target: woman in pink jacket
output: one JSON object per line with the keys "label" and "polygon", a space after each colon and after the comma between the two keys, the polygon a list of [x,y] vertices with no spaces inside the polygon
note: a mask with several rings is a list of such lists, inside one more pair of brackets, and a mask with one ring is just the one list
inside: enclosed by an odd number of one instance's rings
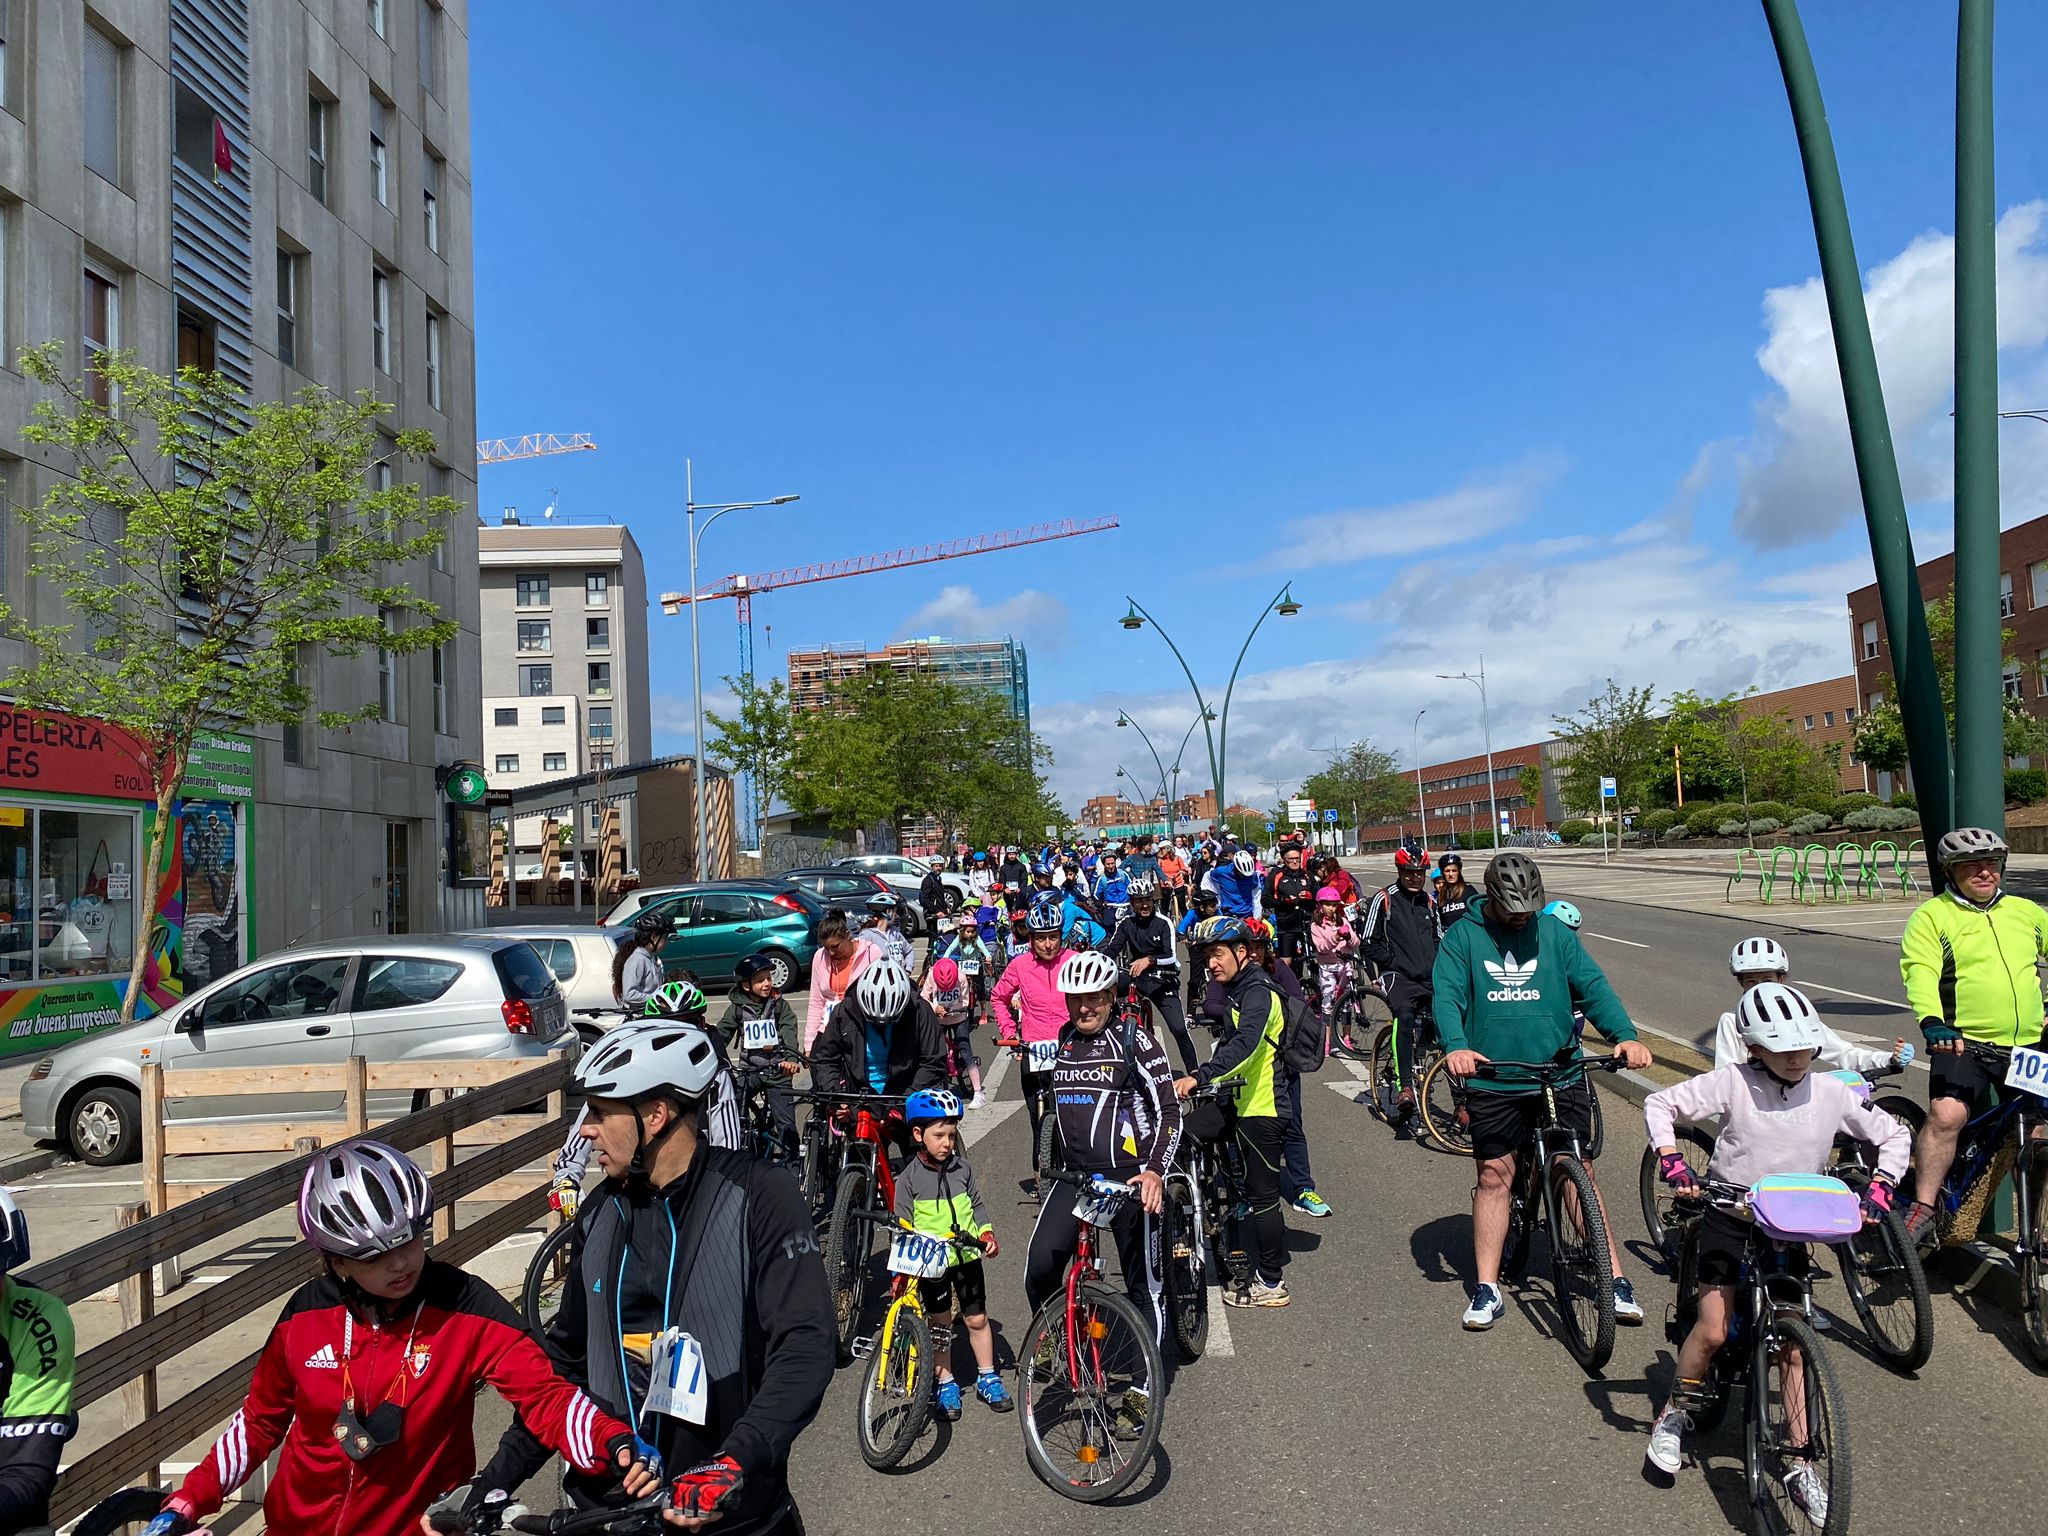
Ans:
{"label": "woman in pink jacket", "polygon": [[1010,961],[991,992],[991,1008],[997,1020],[999,1046],[1022,1044],[1024,1061],[1022,1077],[1030,1129],[1034,1179],[1038,1178],[1037,1152],[1045,1098],[1049,1099],[1059,1033],[1069,1020],[1068,999],[1055,985],[1060,965],[1068,953],[1062,942],[1062,910],[1058,900],[1035,901],[1025,916],[1030,948]]}
{"label": "woman in pink jacket", "polygon": [[821,920],[818,930],[819,947],[813,958],[807,1013],[803,1031],[802,1050],[807,1059],[817,1036],[821,1033],[833,1008],[846,996],[854,980],[879,951],[875,945],[858,942],[851,933],[846,913],[834,908]]}

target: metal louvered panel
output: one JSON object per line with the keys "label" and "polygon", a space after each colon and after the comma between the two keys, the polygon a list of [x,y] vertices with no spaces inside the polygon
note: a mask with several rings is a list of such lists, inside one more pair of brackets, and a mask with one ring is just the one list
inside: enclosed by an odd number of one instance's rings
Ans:
{"label": "metal louvered panel", "polygon": [[219,372],[246,388],[252,387],[254,354],[250,170],[249,31],[247,0],[174,0],[171,9],[171,50],[173,78],[202,98],[218,118],[227,138],[233,169],[206,174],[175,155],[171,158],[173,274],[175,292],[216,321],[215,364]]}

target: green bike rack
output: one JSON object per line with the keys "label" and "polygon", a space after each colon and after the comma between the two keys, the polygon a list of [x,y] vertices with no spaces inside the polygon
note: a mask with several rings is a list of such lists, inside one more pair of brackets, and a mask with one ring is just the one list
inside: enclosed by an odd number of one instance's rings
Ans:
{"label": "green bike rack", "polygon": [[[1735,890],[1745,880],[1745,850],[1738,847],[1735,851],[1735,866],[1727,881],[1724,893],[1724,902],[1732,902]],[[1761,881],[1761,868],[1753,872]]]}
{"label": "green bike rack", "polygon": [[1915,870],[1920,856],[1925,852],[1923,839],[1915,838],[1901,851],[1898,866],[1901,896],[1917,895],[1921,889]]}
{"label": "green bike rack", "polygon": [[[1821,900],[1836,901],[1842,900],[1842,882],[1833,849],[1818,843],[1809,843],[1799,851],[1799,864],[1801,884],[1808,894],[1804,898],[1809,905]],[[1820,856],[1821,868],[1817,877],[1812,868],[1815,854]],[[1813,894],[1817,883],[1819,888],[1818,894]]]}
{"label": "green bike rack", "polygon": [[1774,888],[1781,877],[1780,862],[1786,859],[1791,859],[1790,872],[1794,901],[1803,900],[1803,879],[1797,851],[1788,845],[1780,845],[1772,849],[1768,872],[1768,881]]}
{"label": "green bike rack", "polygon": [[1869,851],[1854,842],[1844,842],[1835,847],[1835,864],[1843,900],[1851,886],[1849,875],[1852,861],[1854,866],[1854,877],[1853,889],[1858,900],[1869,900],[1875,888]]}
{"label": "green bike rack", "polygon": [[[1900,865],[1900,851],[1896,842],[1890,839],[1879,839],[1871,845],[1869,856],[1871,861],[1870,876],[1873,895],[1876,899],[1889,899],[1888,883],[1898,877]],[[1881,861],[1888,856],[1889,860],[1888,869]]]}

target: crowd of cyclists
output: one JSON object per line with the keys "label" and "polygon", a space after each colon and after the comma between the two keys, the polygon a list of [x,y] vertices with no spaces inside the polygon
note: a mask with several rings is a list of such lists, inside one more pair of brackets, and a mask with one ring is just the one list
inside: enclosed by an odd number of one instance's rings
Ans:
{"label": "crowd of cyclists", "polygon": [[[657,921],[622,945],[613,978],[626,1019],[585,1051],[574,1072],[583,1108],[556,1170],[557,1204],[579,1234],[560,1309],[537,1336],[491,1287],[426,1251],[435,1201],[426,1174],[402,1151],[362,1138],[320,1154],[306,1174],[297,1219],[321,1272],[288,1300],[263,1349],[245,1405],[148,1527],[152,1536],[193,1531],[276,1450],[282,1454],[263,1501],[271,1529],[395,1536],[410,1530],[486,1530],[556,1455],[570,1505],[655,1510],[664,1525],[750,1536],[803,1530],[789,1487],[789,1459],[835,1371],[835,1318],[814,1203],[799,1186],[796,1077],[808,1070],[815,1113],[842,1127],[855,1100],[875,1100],[899,1165],[893,1217],[954,1247],[945,1273],[918,1282],[927,1311],[963,1321],[974,1396],[1000,1414],[1017,1406],[995,1352],[983,1265],[1004,1253],[966,1134],[989,1089],[975,1035],[1016,1056],[1040,1204],[1021,1256],[1025,1296],[1034,1309],[1057,1291],[1074,1248],[1079,1183],[1040,1180],[1041,1146],[1057,1145],[1062,1169],[1129,1187],[1110,1225],[1126,1295],[1163,1337],[1164,1190],[1192,1140],[1235,1150],[1246,1265],[1223,1279],[1223,1303],[1252,1311],[1292,1305],[1284,1215],[1332,1216],[1314,1183],[1300,1090],[1327,1052],[1356,1046],[1354,1003],[1368,990],[1394,1025],[1394,1125],[1411,1134],[1421,1053],[1435,1049],[1461,1087],[1456,1112],[1476,1165],[1465,1330],[1497,1325],[1511,1186],[1542,1119],[1590,1165],[1595,1093],[1581,1066],[1589,1023],[1622,1068],[1651,1062],[1625,1006],[1581,942],[1576,908],[1547,898],[1541,869],[1526,852],[1499,851],[1468,886],[1459,855],[1400,848],[1387,885],[1367,891],[1335,860],[1288,840],[1266,854],[1227,838],[956,854],[971,896],[956,914],[935,869],[920,895],[932,940],[921,957],[895,925],[893,897],[824,920],[802,1015],[778,993],[766,959],[743,961],[720,1019],[695,981],[661,974]],[[1824,1171],[1838,1135],[1869,1143],[1876,1161],[1859,1197],[1867,1221],[1901,1213],[1915,1235],[1930,1223],[1970,1103],[2003,1087],[1987,1052],[2040,1047],[2048,912],[2004,890],[2005,842],[1984,829],[1960,829],[1937,845],[1947,888],[1913,912],[1903,939],[1902,977],[1930,1057],[1930,1110],[1916,1138],[1825,1069],[1878,1070],[1910,1062],[1914,1047],[1864,1051],[1826,1028],[1775,938],[1744,938],[1729,959],[1739,995],[1716,1029],[1714,1069],[1649,1096],[1645,1117],[1658,1174],[1675,1194]],[[15,1278],[29,1256],[26,1219],[0,1192],[7,1368],[0,1428],[0,1533],[44,1521],[60,1453],[73,1432],[71,1325],[60,1303]],[[1646,1455],[1659,1473],[1677,1474],[1715,1353],[1725,1344],[1748,1235],[1740,1214],[1701,1213],[1690,1251],[1695,1300]],[[512,1426],[480,1467],[472,1430],[477,1385],[487,1380],[517,1410]],[[1828,1487],[1795,1455],[1784,1491],[1817,1530],[1826,1523]],[[1610,1221],[1603,1222],[1615,1322],[1643,1322]],[[1677,1123],[1719,1121],[1704,1170],[1682,1155]],[[936,1412],[958,1419],[965,1397],[951,1359],[940,1360]],[[1155,1406],[1136,1391],[1121,1406],[1123,1428],[1139,1427]],[[770,1128],[765,1148],[744,1130],[750,1098]]]}

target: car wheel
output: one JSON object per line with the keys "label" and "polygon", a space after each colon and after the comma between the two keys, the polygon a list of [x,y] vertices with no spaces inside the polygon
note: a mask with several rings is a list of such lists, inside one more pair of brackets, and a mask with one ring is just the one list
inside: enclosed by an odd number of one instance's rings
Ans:
{"label": "car wheel", "polygon": [[941,901],[942,910],[949,915],[956,913],[961,909],[963,899],[961,893],[952,887],[943,887]]}
{"label": "car wheel", "polygon": [[788,992],[797,981],[799,969],[793,957],[782,951],[770,950],[764,954],[770,964],[772,984],[777,992]]}
{"label": "car wheel", "polygon": [[87,1089],[71,1106],[67,1119],[67,1138],[75,1155],[88,1165],[103,1166],[137,1161],[140,1154],[140,1097],[136,1091],[117,1085],[102,1085]]}

